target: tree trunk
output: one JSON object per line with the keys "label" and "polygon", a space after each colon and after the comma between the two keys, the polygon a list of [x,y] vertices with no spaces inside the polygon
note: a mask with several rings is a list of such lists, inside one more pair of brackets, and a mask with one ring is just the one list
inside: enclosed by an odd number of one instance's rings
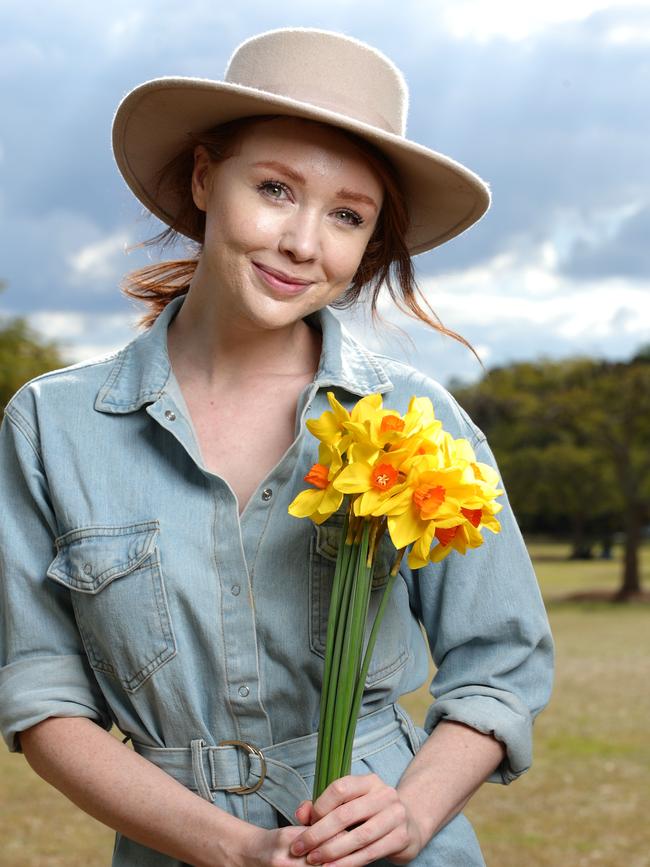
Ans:
{"label": "tree trunk", "polygon": [[642,510],[638,504],[633,503],[628,505],[626,512],[624,566],[623,570],[622,583],[616,595],[617,600],[624,601],[633,595],[641,592],[638,552],[641,540],[641,516]]}
{"label": "tree trunk", "polygon": [[582,512],[573,515],[572,538],[572,550],[569,556],[570,560],[588,560],[592,559],[591,542],[586,538],[584,517]]}

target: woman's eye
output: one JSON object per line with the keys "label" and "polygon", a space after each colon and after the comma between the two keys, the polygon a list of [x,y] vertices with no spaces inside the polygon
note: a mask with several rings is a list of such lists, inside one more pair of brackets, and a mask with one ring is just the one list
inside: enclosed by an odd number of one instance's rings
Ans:
{"label": "woman's eye", "polygon": [[278,199],[282,198],[283,194],[288,193],[286,186],[281,182],[270,180],[266,180],[257,185],[257,190],[272,198]]}
{"label": "woman's eye", "polygon": [[340,219],[344,222],[354,226],[358,226],[362,224],[363,220],[361,216],[353,210],[347,209],[341,209],[336,212],[339,219]]}

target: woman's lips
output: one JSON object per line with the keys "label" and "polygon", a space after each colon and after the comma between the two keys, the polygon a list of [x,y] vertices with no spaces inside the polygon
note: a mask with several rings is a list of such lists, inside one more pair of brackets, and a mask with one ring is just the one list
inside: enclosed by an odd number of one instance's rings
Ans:
{"label": "woman's lips", "polygon": [[286,275],[274,269],[270,269],[255,262],[252,262],[253,267],[258,275],[270,286],[286,294],[298,294],[303,291],[312,284],[312,281],[308,281]]}

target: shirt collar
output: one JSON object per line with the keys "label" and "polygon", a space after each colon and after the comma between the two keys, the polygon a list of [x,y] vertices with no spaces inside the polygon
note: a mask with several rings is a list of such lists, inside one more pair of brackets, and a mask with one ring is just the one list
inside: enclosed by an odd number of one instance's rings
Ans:
{"label": "shirt collar", "polygon": [[320,387],[331,386],[339,386],[353,394],[361,396],[377,392],[385,393],[393,389],[393,385],[380,361],[353,338],[351,334],[327,306],[306,317],[307,322],[321,331],[323,336],[321,356],[315,382]]}
{"label": "shirt collar", "polygon": [[[169,302],[149,329],[137,337],[119,352],[106,380],[98,392],[95,403],[96,410],[111,413],[127,413],[137,410],[145,404],[157,401],[165,391],[172,374],[167,347],[167,328],[183,303],[184,295]],[[361,396],[376,392],[386,393],[394,387],[379,360],[354,339],[345,327],[327,307],[306,316],[306,322],[322,331],[323,339],[320,363],[314,382],[318,387],[338,386],[353,394]]]}

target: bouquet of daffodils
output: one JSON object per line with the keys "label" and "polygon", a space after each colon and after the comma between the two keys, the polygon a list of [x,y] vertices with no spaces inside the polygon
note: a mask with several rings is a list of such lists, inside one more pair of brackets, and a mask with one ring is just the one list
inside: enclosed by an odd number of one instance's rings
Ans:
{"label": "bouquet of daffodils", "polygon": [[[308,429],[319,441],[319,460],[303,479],[314,487],[300,492],[288,508],[294,517],[307,517],[319,525],[331,517],[348,497],[332,588],[328,622],[313,800],[335,779],[350,773],[353,741],[366,678],[376,638],[395,578],[408,546],[407,564],[412,570],[443,559],[453,550],[461,554],[482,544],[481,529],[499,532],[498,514],[498,476],[491,467],[478,461],[468,440],[451,438],[436,418],[429,398],[412,397],[405,415],[383,408],[381,394],[366,395],[349,412],[328,392],[331,410],[307,422]],[[380,540],[387,530],[397,553],[365,649],[363,645],[375,554]]]}

